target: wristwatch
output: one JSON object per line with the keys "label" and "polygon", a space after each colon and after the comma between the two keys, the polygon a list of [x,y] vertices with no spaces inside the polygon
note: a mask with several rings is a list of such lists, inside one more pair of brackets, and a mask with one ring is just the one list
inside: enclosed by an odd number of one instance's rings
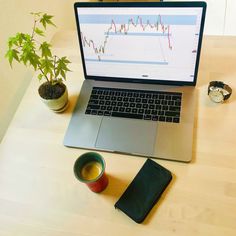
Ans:
{"label": "wristwatch", "polygon": [[226,100],[230,97],[232,93],[232,89],[226,84],[221,81],[212,81],[209,83],[208,90],[208,94],[210,98],[213,102],[220,103],[224,102]]}

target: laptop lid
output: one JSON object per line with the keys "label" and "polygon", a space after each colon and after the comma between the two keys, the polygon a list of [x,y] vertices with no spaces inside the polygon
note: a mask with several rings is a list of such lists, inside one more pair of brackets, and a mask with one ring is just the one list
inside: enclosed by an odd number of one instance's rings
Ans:
{"label": "laptop lid", "polygon": [[131,82],[185,85],[196,85],[205,15],[206,7],[206,2],[124,2],[90,3],[75,3],[74,5],[84,73],[85,79]]}

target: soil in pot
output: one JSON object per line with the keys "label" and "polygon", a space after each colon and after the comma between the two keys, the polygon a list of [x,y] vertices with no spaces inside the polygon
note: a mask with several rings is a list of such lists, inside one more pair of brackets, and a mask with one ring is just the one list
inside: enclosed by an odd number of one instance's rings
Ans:
{"label": "soil in pot", "polygon": [[38,91],[40,96],[44,99],[56,99],[62,96],[66,89],[66,86],[62,83],[60,83],[53,85],[48,82],[44,82],[39,88]]}

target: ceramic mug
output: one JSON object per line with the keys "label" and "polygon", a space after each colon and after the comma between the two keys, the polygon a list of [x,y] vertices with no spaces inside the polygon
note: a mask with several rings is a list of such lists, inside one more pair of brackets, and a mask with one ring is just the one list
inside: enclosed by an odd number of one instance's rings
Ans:
{"label": "ceramic mug", "polygon": [[105,161],[101,155],[95,152],[88,152],[83,154],[76,160],[76,161],[74,165],[74,173],[76,178],[83,183],[84,183],[94,192],[98,193],[102,191],[107,187],[108,183],[108,179],[105,173],[105,169],[106,165],[105,166]]}

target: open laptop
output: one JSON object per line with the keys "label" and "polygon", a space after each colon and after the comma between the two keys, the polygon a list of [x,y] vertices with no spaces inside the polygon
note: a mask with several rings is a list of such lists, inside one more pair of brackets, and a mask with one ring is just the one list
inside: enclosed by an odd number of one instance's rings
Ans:
{"label": "open laptop", "polygon": [[64,146],[100,150],[187,162],[192,159],[193,128],[195,103],[195,91],[202,39],[206,8],[206,2],[124,2],[90,3],[75,3],[74,7],[85,80],[82,87],[64,139]]}

